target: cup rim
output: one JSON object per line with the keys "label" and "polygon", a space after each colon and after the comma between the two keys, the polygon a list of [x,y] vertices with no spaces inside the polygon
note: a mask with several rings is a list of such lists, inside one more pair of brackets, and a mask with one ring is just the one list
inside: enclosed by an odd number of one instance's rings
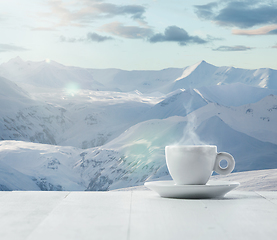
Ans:
{"label": "cup rim", "polygon": [[210,148],[208,147],[213,148],[218,146],[215,145],[203,145],[205,144],[201,145],[201,144],[199,145],[167,145],[166,148]]}

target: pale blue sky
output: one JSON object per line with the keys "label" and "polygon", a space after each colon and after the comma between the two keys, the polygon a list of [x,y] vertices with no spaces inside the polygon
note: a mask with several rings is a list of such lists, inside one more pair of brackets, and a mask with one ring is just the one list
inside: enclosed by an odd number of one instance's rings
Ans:
{"label": "pale blue sky", "polygon": [[5,62],[14,57],[19,56],[24,60],[39,61],[50,59],[66,65],[94,68],[117,68],[129,70],[141,69],[146,70],[150,69],[155,70],[171,67],[184,67],[203,60],[218,66],[231,66],[254,69],[253,68],[267,67],[277,69],[277,0],[266,0],[262,1],[252,0],[233,1],[227,0],[212,1],[196,0],[91,0],[0,0],[0,26],[1,30],[0,47],[0,63]]}

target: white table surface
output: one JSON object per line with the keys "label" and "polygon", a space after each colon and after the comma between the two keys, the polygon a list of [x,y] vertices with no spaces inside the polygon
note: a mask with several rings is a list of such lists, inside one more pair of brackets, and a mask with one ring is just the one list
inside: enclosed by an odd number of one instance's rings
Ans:
{"label": "white table surface", "polygon": [[96,239],[123,240],[135,239],[140,240],[156,239],[160,240],[209,239],[215,240],[220,239],[245,240],[250,239],[277,240],[277,191],[257,192],[235,191],[229,192],[223,199],[196,200],[174,199],[161,198],[153,191],[121,191],[99,192],[46,192],[14,191],[12,192],[0,192],[0,240],[30,239],[39,240],[43,239],[52,240],[72,239],[77,240],[88,239],[92,240]]}

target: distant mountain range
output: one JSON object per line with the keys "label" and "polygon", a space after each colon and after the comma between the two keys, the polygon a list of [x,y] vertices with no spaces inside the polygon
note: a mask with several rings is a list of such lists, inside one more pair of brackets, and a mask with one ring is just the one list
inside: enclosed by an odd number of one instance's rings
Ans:
{"label": "distant mountain range", "polygon": [[235,171],[245,171],[277,168],[277,71],[272,69],[263,69],[251,70],[228,67],[217,67],[202,61],[192,66],[182,68],[171,68],[158,71],[127,71],[116,69],[89,69],[65,66],[55,62],[36,62],[24,61],[18,57],[0,65],[0,190],[106,190],[141,185],[147,180],[163,177],[168,175],[164,154],[164,146],[174,144],[214,144],[218,146],[218,150],[230,152],[236,159]]}
{"label": "distant mountain range", "polygon": [[150,70],[144,71],[140,70],[128,71],[117,69],[96,69],[65,66],[53,61],[50,62],[46,61],[37,62],[25,61],[18,57],[0,65],[0,76],[4,77],[11,80],[21,86],[28,86],[30,91],[33,87],[44,88],[61,88],[65,89],[75,84],[76,88],[91,90],[115,91],[122,92],[139,91],[142,93],[148,93],[159,92],[166,94],[179,89],[197,88],[218,85],[223,85],[237,83],[242,83],[249,86],[272,89],[277,89],[277,70],[267,68],[263,68],[252,70],[229,67],[216,67],[204,61],[199,62],[191,66],[180,68],[169,68],[161,70]]}

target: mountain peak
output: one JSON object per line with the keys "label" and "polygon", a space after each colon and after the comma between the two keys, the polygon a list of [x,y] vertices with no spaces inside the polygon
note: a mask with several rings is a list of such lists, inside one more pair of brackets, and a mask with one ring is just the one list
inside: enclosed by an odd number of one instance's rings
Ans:
{"label": "mountain peak", "polygon": [[204,60],[202,60],[197,63],[195,65],[205,64],[208,63]]}
{"label": "mountain peak", "polygon": [[24,62],[21,57],[17,56],[18,57],[13,58],[8,61],[8,63],[19,64],[24,63]]}
{"label": "mountain peak", "polygon": [[23,60],[18,56],[13,58],[12,57],[9,61],[5,62],[4,62],[0,65],[6,68],[10,68],[12,69],[20,67],[25,64],[25,61]]}
{"label": "mountain peak", "polygon": [[186,67],[181,77],[177,78],[175,81],[181,80],[182,79],[188,76],[197,69],[202,68],[206,68],[212,66],[210,67],[214,67],[213,65],[206,62],[206,61],[203,60],[193,65]]}
{"label": "mountain peak", "polygon": [[191,67],[195,67],[195,69],[201,66],[202,67],[206,66],[210,66],[214,67],[215,66],[209,63],[204,60],[203,60],[199,62],[191,66]]}

